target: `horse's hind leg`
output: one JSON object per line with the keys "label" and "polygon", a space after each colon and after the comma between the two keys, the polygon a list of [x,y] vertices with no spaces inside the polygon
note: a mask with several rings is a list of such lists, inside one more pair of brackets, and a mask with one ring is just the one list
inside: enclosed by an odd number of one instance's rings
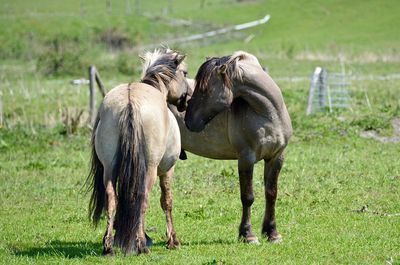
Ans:
{"label": "horse's hind leg", "polygon": [[264,219],[263,223],[262,230],[263,235],[267,237],[270,242],[277,242],[281,241],[281,235],[277,231],[276,227],[275,212],[275,204],[277,196],[277,189],[278,177],[283,164],[284,158],[283,151],[275,158],[268,161],[265,160],[264,173],[264,181],[265,191],[266,205]]}
{"label": "horse's hind leg", "polygon": [[112,248],[114,239],[113,236],[113,232],[114,220],[116,209],[116,197],[115,186],[111,178],[111,173],[109,168],[105,168],[104,175],[104,181],[106,189],[106,198],[107,220],[107,228],[105,234],[103,238],[103,255],[114,255],[114,252]]}
{"label": "horse's hind leg", "polygon": [[242,218],[241,223],[239,227],[239,239],[247,243],[253,243],[258,244],[258,240],[256,236],[252,233],[251,218],[251,207],[254,201],[253,185],[252,181],[253,177],[254,159],[253,155],[249,154],[239,158],[238,165],[239,171],[240,187],[240,191],[242,206]]}
{"label": "horse's hind leg", "polygon": [[146,236],[145,231],[145,213],[148,205],[149,199],[149,194],[153,186],[157,176],[157,167],[151,166],[149,166],[145,177],[145,182],[146,188],[144,196],[144,200],[143,205],[140,206],[141,211],[139,225],[136,236],[134,245],[135,251],[137,255],[142,254],[146,254],[150,252],[148,248]]}
{"label": "horse's hind leg", "polygon": [[170,249],[178,248],[181,245],[176,236],[176,233],[173,225],[172,210],[172,201],[171,182],[174,172],[174,167],[172,167],[166,174],[160,175],[161,198],[160,199],[161,206],[164,212],[166,217],[167,229],[166,233],[167,237],[167,247]]}

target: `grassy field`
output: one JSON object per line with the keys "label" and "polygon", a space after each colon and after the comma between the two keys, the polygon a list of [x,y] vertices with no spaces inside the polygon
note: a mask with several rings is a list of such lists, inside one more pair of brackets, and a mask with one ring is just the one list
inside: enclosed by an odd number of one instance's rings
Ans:
{"label": "grassy field", "polygon": [[[244,1],[222,0],[205,2],[176,0],[170,6],[162,1],[141,1],[140,11],[133,1],[112,1],[108,8],[105,1],[3,1],[0,10],[0,30],[0,98],[3,103],[4,118],[0,130],[0,264],[67,264],[128,263],[151,264],[400,264],[400,147],[398,143],[385,144],[359,136],[363,130],[374,130],[381,135],[390,137],[395,135],[390,121],[400,116],[400,80],[354,80],[350,88],[351,109],[306,116],[308,77],[316,66],[323,66],[332,71],[339,71],[343,65],[355,77],[380,76],[399,73],[400,65],[400,4],[395,0],[377,1]],[[137,79],[140,72],[140,64],[137,55],[141,47],[179,37],[262,18],[266,14],[271,14],[271,20],[265,25],[235,34],[174,47],[186,53],[192,78],[205,56],[229,54],[239,49],[254,53],[281,87],[293,122],[294,134],[286,152],[286,160],[280,177],[277,210],[278,229],[284,238],[282,243],[273,245],[264,240],[257,246],[238,243],[237,235],[241,212],[236,162],[210,160],[189,154],[188,160],[178,162],[173,187],[175,228],[183,246],[178,250],[170,251],[165,248],[165,219],[159,204],[160,191],[156,186],[151,193],[151,205],[146,217],[146,225],[154,242],[150,255],[125,257],[120,253],[110,259],[101,256],[105,219],[96,230],[87,219],[88,196],[83,187],[88,172],[90,128],[82,125],[72,134],[65,118],[85,109],[82,124],[87,117],[88,94],[86,86],[72,86],[70,80],[86,76],[87,66],[94,63],[99,69],[107,88]],[[261,240],[261,224],[264,210],[262,162],[255,167],[254,181],[256,201],[253,205],[253,228]],[[109,35],[120,41],[121,47],[110,42]],[[299,81],[290,81],[286,77],[302,77]],[[369,211],[356,211],[367,205]],[[191,25],[177,23],[183,19]],[[251,42],[244,42],[251,35]]]}

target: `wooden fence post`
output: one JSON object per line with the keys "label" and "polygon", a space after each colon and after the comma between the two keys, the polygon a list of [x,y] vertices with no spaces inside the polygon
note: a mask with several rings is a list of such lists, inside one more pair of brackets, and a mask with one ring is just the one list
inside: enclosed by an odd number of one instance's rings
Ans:
{"label": "wooden fence post", "polygon": [[96,117],[96,96],[95,85],[96,73],[96,69],[94,66],[90,66],[89,69],[89,89],[90,93],[89,112],[89,118],[91,125],[94,125]]}
{"label": "wooden fence post", "polygon": [[95,69],[95,79],[98,86],[103,97],[106,95],[106,90],[101,80],[100,75],[96,68]]}

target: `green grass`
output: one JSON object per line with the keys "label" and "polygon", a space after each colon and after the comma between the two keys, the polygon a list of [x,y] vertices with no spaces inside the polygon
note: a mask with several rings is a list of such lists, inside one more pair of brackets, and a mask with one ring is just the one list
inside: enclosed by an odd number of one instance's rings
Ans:
{"label": "green grass", "polygon": [[[331,71],[341,71],[339,56],[343,58],[346,70],[356,76],[396,74],[400,68],[399,47],[400,43],[399,20],[400,6],[397,1],[245,1],[240,3],[232,0],[206,1],[204,8],[200,9],[200,1],[173,1],[173,12],[168,17],[193,20],[192,26],[173,26],[162,16],[168,5],[159,1],[142,1],[142,13],[136,16],[132,0],[132,15],[126,15],[126,1],[112,1],[112,11],[108,11],[104,1],[69,1],[64,3],[43,0],[39,1],[2,1],[0,8],[0,29],[0,97],[3,102],[4,121],[0,131],[0,264],[89,264],[93,263],[192,264],[400,264],[400,217],[385,214],[400,214],[400,175],[399,144],[384,144],[359,137],[360,131],[372,129],[385,136],[393,136],[390,120],[400,116],[400,80],[353,81],[350,88],[352,109],[305,116],[309,81],[290,82],[279,77],[308,77],[316,66],[325,66]],[[63,121],[64,114],[88,109],[88,87],[69,85],[70,79],[85,77],[88,64],[97,65],[108,89],[118,84],[139,79],[140,64],[137,54],[139,46],[262,18],[266,13],[273,16],[267,24],[240,33],[188,44],[175,46],[187,54],[191,78],[206,56],[224,55],[240,49],[254,53],[267,68],[282,89],[293,124],[294,134],[286,152],[286,161],[280,176],[277,209],[278,229],[283,236],[282,244],[272,245],[264,239],[258,247],[237,242],[241,210],[238,180],[235,161],[217,161],[190,155],[188,161],[178,161],[173,187],[175,225],[182,248],[171,252],[165,248],[165,219],[159,204],[160,191],[156,185],[152,192],[150,208],[146,216],[146,224],[155,243],[150,255],[125,257],[119,252],[112,258],[101,257],[105,219],[96,230],[90,224],[87,217],[88,194],[82,189],[88,172],[90,148],[90,129],[83,125],[75,134],[68,134]],[[260,162],[255,169],[254,181],[256,201],[253,206],[253,229],[260,238],[264,206],[262,172],[264,166]],[[109,29],[129,38],[131,47],[113,51],[99,38]],[[65,61],[65,67],[50,75],[43,74],[39,58]],[[354,211],[367,204],[370,212],[360,213]],[[62,52],[51,46],[54,41],[61,41]],[[255,37],[247,44],[243,40],[251,34]],[[370,109],[365,101],[367,95],[371,105]],[[88,117],[85,111],[82,123]]]}
{"label": "green grass", "polygon": [[[278,227],[284,238],[283,244],[271,245],[263,239],[260,246],[249,246],[237,242],[237,228],[240,218],[240,208],[239,189],[234,162],[209,160],[191,155],[187,161],[178,163],[174,185],[174,213],[176,229],[182,244],[181,250],[171,251],[164,248],[165,222],[159,203],[159,191],[156,186],[151,195],[151,206],[147,214],[146,224],[157,231],[148,232],[155,242],[150,255],[138,257],[123,257],[120,253],[113,259],[118,263],[131,262],[165,264],[206,264],[215,261],[230,264],[258,264],[263,263],[286,264],[333,263],[380,264],[390,257],[399,262],[399,218],[352,211],[368,204],[369,209],[383,213],[399,213],[400,166],[397,145],[385,145],[351,136],[332,136],[303,141],[296,140],[287,148],[285,165],[280,177],[277,211]],[[67,138],[53,132],[43,131],[34,136],[17,130],[18,137],[12,132],[1,131],[1,138],[8,146],[1,148],[1,221],[0,258],[12,263],[65,263],[80,264],[105,262],[105,258],[101,257],[101,240],[105,224],[104,219],[95,231],[88,223],[86,209],[88,198],[81,190],[87,172],[89,135],[84,132]],[[256,201],[253,208],[253,226],[259,237],[264,207],[262,176],[262,163],[256,166],[254,182]]]}

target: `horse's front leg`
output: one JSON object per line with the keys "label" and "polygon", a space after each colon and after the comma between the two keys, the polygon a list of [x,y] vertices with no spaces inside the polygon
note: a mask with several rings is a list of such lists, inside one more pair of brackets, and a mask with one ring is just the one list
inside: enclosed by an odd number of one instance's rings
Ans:
{"label": "horse's front leg", "polygon": [[264,219],[262,229],[262,234],[267,237],[269,241],[274,243],[279,242],[283,239],[277,231],[276,227],[275,212],[275,204],[277,196],[277,189],[278,177],[283,164],[284,158],[283,152],[275,158],[265,162],[264,171],[264,179],[265,193],[266,205]]}
{"label": "horse's front leg", "polygon": [[242,206],[242,217],[241,222],[239,228],[239,239],[246,243],[253,243],[258,244],[258,240],[256,236],[252,233],[251,218],[251,207],[254,201],[253,185],[252,181],[253,177],[253,171],[255,160],[253,155],[247,154],[239,158],[238,164],[240,185],[240,191]]}
{"label": "horse's front leg", "polygon": [[103,252],[102,254],[107,256],[114,255],[113,247],[112,249],[114,239],[113,236],[114,216],[115,218],[116,206],[117,202],[116,201],[116,196],[115,187],[113,184],[112,180],[110,179],[111,175],[111,171],[109,173],[107,168],[105,168],[104,175],[106,191],[107,224],[107,228],[105,234],[103,238]]}
{"label": "horse's front leg", "polygon": [[180,243],[176,236],[176,233],[173,225],[172,210],[172,200],[171,183],[174,172],[174,167],[172,167],[166,174],[160,175],[160,180],[161,196],[160,200],[161,206],[165,214],[166,218],[167,232],[166,230],[167,240],[167,247],[170,249],[178,248],[180,245]]}

